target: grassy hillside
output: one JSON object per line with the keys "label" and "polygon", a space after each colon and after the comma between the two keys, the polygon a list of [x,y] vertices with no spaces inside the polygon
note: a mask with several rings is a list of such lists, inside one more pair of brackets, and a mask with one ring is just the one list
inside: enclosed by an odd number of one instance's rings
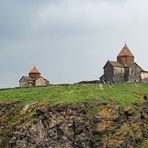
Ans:
{"label": "grassy hillside", "polygon": [[[148,84],[129,84],[126,83],[122,84],[117,84],[111,85],[107,84],[103,85],[95,84],[84,85],[80,84],[75,85],[61,86],[38,87],[30,88],[20,88],[5,90],[0,90],[0,137],[2,137],[0,141],[0,147],[9,147],[8,144],[15,146],[22,147],[21,144],[24,144],[24,139],[26,145],[32,144],[36,144],[39,140],[33,137],[43,137],[46,135],[47,137],[42,139],[43,143],[47,144],[43,139],[48,139],[49,141],[48,145],[51,147],[52,143],[58,144],[61,140],[57,138],[62,133],[66,138],[68,133],[68,137],[73,137],[73,134],[76,133],[74,137],[79,138],[78,139],[79,144],[91,139],[97,146],[103,143],[108,144],[108,147],[112,147],[112,145],[116,145],[119,147],[124,144],[140,146],[139,148],[147,147],[148,142],[147,135],[148,126],[147,105],[148,105],[144,100],[144,95],[148,96]],[[76,127],[79,132],[74,132]],[[76,124],[78,126],[68,126]],[[33,138],[33,142],[29,140]],[[84,105],[85,101],[88,103]],[[54,104],[61,104],[57,106]],[[73,138],[74,142],[77,141]],[[116,104],[117,101],[119,105]],[[77,104],[79,105],[72,105]]]}
{"label": "grassy hillside", "polygon": [[121,106],[124,106],[128,104],[138,103],[142,102],[143,98],[142,100],[144,94],[148,96],[148,84],[131,84],[123,83],[125,84],[121,84],[109,85],[109,84],[101,86],[99,84],[83,85],[81,84],[65,86],[53,86],[47,87],[27,88],[14,89],[6,90],[0,90],[0,102],[10,101],[19,100],[23,101],[25,103],[30,103],[36,101],[44,101],[52,104],[71,103],[80,103],[92,101],[103,101],[114,100],[118,102]]}

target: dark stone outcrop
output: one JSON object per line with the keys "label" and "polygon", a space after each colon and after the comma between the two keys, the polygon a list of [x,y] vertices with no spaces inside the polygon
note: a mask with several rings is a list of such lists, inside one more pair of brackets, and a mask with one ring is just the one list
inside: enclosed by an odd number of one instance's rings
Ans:
{"label": "dark stone outcrop", "polygon": [[[128,106],[123,109],[116,103],[112,102],[108,103],[93,103],[78,105],[69,105],[47,106],[37,106],[33,104],[23,107],[22,107],[20,102],[7,103],[0,104],[0,136],[2,137],[0,141],[0,147],[21,148],[96,148],[100,147],[107,148],[135,148],[139,146],[144,140],[148,138],[148,103],[146,99],[145,102],[138,106]],[[93,108],[98,108],[96,113],[90,117],[87,113]],[[16,121],[13,120],[15,115]],[[18,108],[21,110],[18,113]]]}

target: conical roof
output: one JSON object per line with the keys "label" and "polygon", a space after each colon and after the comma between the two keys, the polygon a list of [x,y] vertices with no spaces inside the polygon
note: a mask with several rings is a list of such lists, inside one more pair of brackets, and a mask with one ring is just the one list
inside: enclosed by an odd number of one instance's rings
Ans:
{"label": "conical roof", "polygon": [[40,74],[40,73],[36,67],[34,66],[30,72],[28,73],[31,74]]}
{"label": "conical roof", "polygon": [[134,56],[126,44],[126,42],[124,46],[118,55],[118,57],[124,57],[122,56],[129,57],[134,57]]}

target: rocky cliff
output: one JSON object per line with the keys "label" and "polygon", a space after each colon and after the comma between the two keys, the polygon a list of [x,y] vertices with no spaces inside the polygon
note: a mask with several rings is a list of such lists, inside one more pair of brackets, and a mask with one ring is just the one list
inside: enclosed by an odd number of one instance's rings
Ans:
{"label": "rocky cliff", "polygon": [[29,105],[25,105],[18,101],[17,102],[3,103],[0,104],[0,147],[5,148],[71,148],[96,148],[100,147],[105,148],[128,148],[145,147],[147,146],[148,132],[148,101],[146,98],[142,104],[136,104],[132,106],[121,107],[115,102],[96,102],[84,104],[74,105],[57,105],[53,106],[43,103],[38,103],[36,102]]}

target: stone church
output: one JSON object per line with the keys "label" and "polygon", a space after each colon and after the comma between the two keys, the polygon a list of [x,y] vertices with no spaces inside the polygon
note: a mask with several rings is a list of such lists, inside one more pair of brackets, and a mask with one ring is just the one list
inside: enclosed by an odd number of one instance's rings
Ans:
{"label": "stone church", "polygon": [[25,87],[40,86],[48,86],[49,85],[49,81],[42,77],[40,72],[38,71],[36,67],[33,67],[31,71],[29,72],[28,76],[22,76],[22,77],[19,81],[19,86],[21,87]]}
{"label": "stone church", "polygon": [[130,82],[148,82],[148,71],[144,71],[134,60],[134,56],[131,51],[126,44],[125,44],[121,51],[120,52],[117,57],[117,61],[110,61],[109,59],[103,68],[104,70],[104,74],[100,77],[100,81],[103,82],[107,83]]}

